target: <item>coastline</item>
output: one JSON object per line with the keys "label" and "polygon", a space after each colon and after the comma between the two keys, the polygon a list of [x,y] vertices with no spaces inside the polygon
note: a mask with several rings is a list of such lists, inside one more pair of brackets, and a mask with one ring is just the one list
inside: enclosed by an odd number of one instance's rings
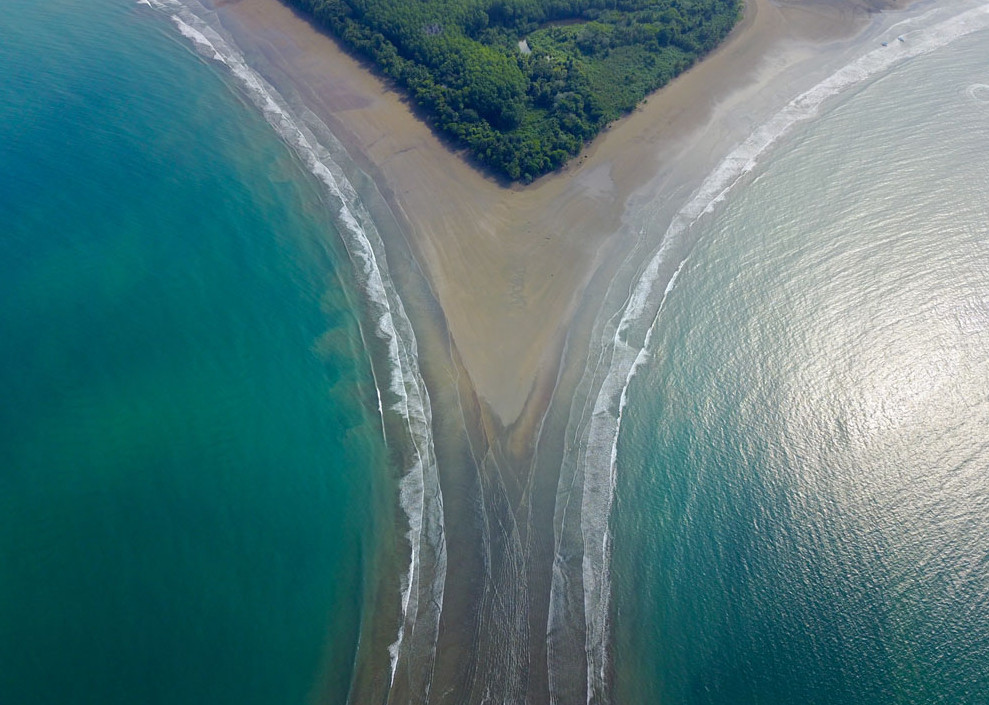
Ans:
{"label": "coastline", "polygon": [[[828,73],[869,23],[869,8],[851,3],[774,4],[766,0],[750,0],[743,19],[721,47],[602,134],[562,171],[541,178],[528,186],[507,186],[481,173],[430,131],[398,94],[278,0],[216,0],[215,9],[242,49],[262,55],[279,88],[287,83],[342,143],[360,170],[370,175],[396,222],[388,237],[400,238],[412,261],[398,266],[421,268],[426,290],[416,296],[431,322],[429,335],[416,328],[420,352],[433,407],[454,430],[436,434],[444,504],[450,562],[436,662],[437,689],[444,701],[459,702],[462,693],[479,694],[472,673],[499,647],[520,637],[529,641],[528,665],[531,672],[546,670],[546,620],[554,545],[553,510],[561,458],[567,451],[562,432],[585,358],[589,329],[604,290],[641,243],[641,224],[629,215],[647,202],[665,201],[674,212],[725,154],[795,95]],[[546,673],[535,673],[522,685],[534,703],[546,699]],[[492,607],[490,594],[521,578],[529,587],[513,585],[515,605]],[[356,692],[377,691],[383,684],[367,663]],[[497,626],[498,610],[522,613],[527,625]],[[413,692],[411,684],[390,694],[396,702]],[[380,623],[373,641],[391,642]],[[509,641],[481,634],[492,628]],[[504,533],[491,537],[492,523]]]}
{"label": "coastline", "polygon": [[[697,128],[726,114],[735,104],[761,90],[809,52],[808,48],[860,26],[866,17],[863,10],[785,9],[764,0],[751,0],[740,23],[722,46],[601,135],[562,171],[542,177],[528,186],[508,186],[482,173],[435,135],[398,93],[297,14],[276,0],[228,0],[215,3],[222,21],[235,21],[259,39],[266,59],[290,75],[307,106],[329,125],[361,167],[369,172],[407,228],[411,249],[426,271],[478,395],[506,427],[517,421],[542,376],[554,377],[561,342],[579,293],[612,244],[628,199],[667,164],[674,164],[704,139]],[[686,182],[672,169],[667,181]],[[767,54],[775,54],[769,67]]]}

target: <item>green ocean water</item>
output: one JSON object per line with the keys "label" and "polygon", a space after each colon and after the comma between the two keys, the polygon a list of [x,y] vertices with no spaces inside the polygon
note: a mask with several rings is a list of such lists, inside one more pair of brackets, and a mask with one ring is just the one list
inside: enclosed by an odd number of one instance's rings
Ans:
{"label": "green ocean water", "polygon": [[373,382],[354,311],[354,284],[319,189],[253,107],[236,96],[224,75],[199,59],[166,18],[127,0],[15,0],[0,11],[0,640],[0,704],[21,705],[48,703],[301,703],[315,691],[338,703],[346,698],[384,517],[394,514],[382,478],[389,472]]}
{"label": "green ocean water", "polygon": [[827,104],[821,117],[796,129],[696,232],[697,241],[658,317],[648,359],[632,381],[617,451],[617,486],[613,517],[613,666],[615,703],[725,704],[989,703],[989,36],[981,31],[881,74]]}

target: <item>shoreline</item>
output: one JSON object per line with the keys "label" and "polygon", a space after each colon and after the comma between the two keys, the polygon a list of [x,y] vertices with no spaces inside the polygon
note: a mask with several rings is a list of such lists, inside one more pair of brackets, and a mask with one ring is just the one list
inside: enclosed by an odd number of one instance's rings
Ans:
{"label": "shoreline", "polygon": [[[528,186],[510,185],[481,172],[424,124],[406,100],[373,72],[370,65],[350,56],[331,39],[277,0],[213,0],[222,21],[234,21],[257,39],[266,59],[288,76],[305,104],[330,126],[362,170],[370,174],[407,232],[410,249],[425,270],[477,394],[505,428],[520,421],[528,399],[554,375],[561,344],[578,299],[593,272],[608,258],[629,200],[648,188],[651,196],[675,183],[690,183],[704,168],[682,169],[688,151],[728,150],[701,133],[702,126],[728,120],[727,113],[782,77],[787,70],[808,59],[824,43],[853,35],[869,18],[864,6],[844,4],[835,11],[824,2],[781,7],[767,0],[749,0],[743,18],[723,44],[628,115],[612,124],[560,171],[541,177]],[[741,133],[770,113],[774,106],[749,108]]]}
{"label": "shoreline", "polygon": [[[219,19],[249,57],[260,56],[276,88],[291,87],[297,100],[329,127],[360,170],[370,176],[394,222],[385,234],[391,268],[415,269],[414,280],[413,322],[432,404],[443,497],[449,564],[432,687],[442,702],[471,701],[485,685],[476,679],[500,679],[524,658],[529,670],[503,688],[523,688],[530,702],[548,701],[546,625],[555,542],[554,508],[562,459],[570,452],[566,420],[587,356],[593,322],[611,285],[635,280],[627,259],[658,247],[644,236],[643,218],[670,218],[720,160],[790,99],[823,78],[869,25],[870,9],[852,2],[781,5],[765,0],[750,0],[740,24],[719,48],[599,136],[565,168],[525,186],[508,186],[478,171],[425,125],[398,93],[278,0],[213,0]],[[397,702],[417,692],[410,681],[389,693],[380,676],[380,654],[391,640],[386,617],[377,617],[371,642],[361,647],[354,697],[383,692]],[[501,653],[507,646],[529,649],[515,658]],[[407,307],[410,287],[397,283]]]}

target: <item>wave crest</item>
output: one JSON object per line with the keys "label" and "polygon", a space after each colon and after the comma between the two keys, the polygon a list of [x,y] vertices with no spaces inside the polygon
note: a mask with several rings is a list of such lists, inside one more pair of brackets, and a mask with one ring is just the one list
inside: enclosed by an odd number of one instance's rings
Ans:
{"label": "wave crest", "polygon": [[[794,126],[817,116],[825,101],[913,57],[929,53],[971,33],[989,28],[989,5],[981,5],[930,26],[923,25],[937,10],[904,21],[886,30],[891,37],[903,36],[859,57],[797,97],[755,131],[720,162],[671,220],[656,249],[616,314],[601,325],[600,351],[588,365],[581,384],[588,396],[585,402],[573,406],[567,436],[575,439],[573,456],[564,462],[572,467],[561,473],[558,494],[558,539],[553,568],[548,646],[552,702],[569,702],[565,691],[572,690],[557,673],[571,672],[561,659],[571,657],[578,627],[569,624],[582,606],[587,703],[609,703],[611,588],[610,570],[611,540],[609,522],[613,503],[617,468],[617,445],[630,382],[645,360],[660,313],[687,260],[672,262],[691,226],[722,203],[731,191]],[[989,87],[978,84],[968,89],[972,100],[989,102]],[[566,515],[578,492],[580,497],[579,532]],[[657,286],[668,275],[666,286],[660,294]],[[574,555],[582,555],[578,574]],[[582,605],[574,605],[582,588]]]}
{"label": "wave crest", "polygon": [[[375,375],[380,413],[395,413],[400,419],[398,438],[385,436],[390,447],[404,448],[405,464],[399,486],[399,501],[408,523],[406,537],[411,548],[408,570],[400,578],[402,620],[394,642],[388,647],[391,685],[402,663],[414,658],[416,663],[430,665],[421,673],[412,673],[411,691],[428,700],[446,573],[446,548],[442,501],[431,428],[432,417],[429,398],[418,366],[416,339],[402,303],[390,279],[382,241],[357,192],[327,148],[289,108],[277,91],[249,66],[240,52],[206,18],[211,14],[192,0],[140,0],[140,4],[168,14],[180,33],[189,40],[200,55],[225,67],[270,125],[321,184],[337,209],[337,223],[374,325],[374,337],[386,348],[388,364],[384,380]],[[330,134],[325,125],[319,124],[319,134]],[[305,118],[315,123],[315,116],[307,112]],[[329,146],[342,151],[338,142]],[[396,426],[383,423],[383,429]]]}

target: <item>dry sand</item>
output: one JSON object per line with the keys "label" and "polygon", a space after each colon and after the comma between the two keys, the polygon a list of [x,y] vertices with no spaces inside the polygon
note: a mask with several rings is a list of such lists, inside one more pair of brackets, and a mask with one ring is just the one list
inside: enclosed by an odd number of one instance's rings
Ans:
{"label": "dry sand", "polygon": [[608,250],[629,197],[653,178],[664,161],[673,159],[701,137],[698,129],[809,56],[808,45],[842,36],[865,17],[864,9],[850,4],[777,6],[766,0],[750,0],[743,21],[719,50],[647,101],[638,111],[613,125],[565,169],[526,186],[507,186],[475,169],[461,153],[454,152],[417,117],[401,95],[278,0],[220,0],[218,10],[230,14],[267,42],[267,50],[307,93],[306,102],[341,138],[354,158],[372,174],[398,216],[406,223],[413,252],[425,269],[476,392],[505,427],[517,420],[533,390],[555,377],[562,339],[581,290]]}

